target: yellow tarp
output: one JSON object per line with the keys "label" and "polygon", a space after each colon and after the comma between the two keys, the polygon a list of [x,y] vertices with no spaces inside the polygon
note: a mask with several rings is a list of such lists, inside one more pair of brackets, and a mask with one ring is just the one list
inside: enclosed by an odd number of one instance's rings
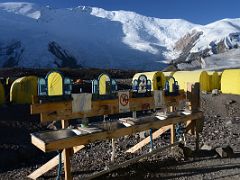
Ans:
{"label": "yellow tarp", "polygon": [[229,94],[233,94],[240,95],[240,69],[231,69],[227,70],[224,70],[222,74],[221,81],[221,89],[222,93]]}
{"label": "yellow tarp", "polygon": [[142,75],[146,75],[147,79],[151,80],[151,88],[152,92],[154,90],[162,90],[164,88],[165,84],[165,77],[163,73],[159,71],[156,71],[152,72],[144,72],[135,74],[132,80],[132,84],[134,80],[138,80],[139,76]]}
{"label": "yellow tarp", "polygon": [[182,90],[187,91],[187,83],[200,83],[200,90],[203,91],[210,91],[210,80],[209,76],[206,71],[178,71],[174,73],[173,76],[174,77],[177,82],[178,80],[179,89],[184,89]]}
{"label": "yellow tarp", "polygon": [[63,78],[61,74],[57,72],[51,72],[47,77],[47,81],[48,95],[51,96],[59,96],[63,95]]}
{"label": "yellow tarp", "polygon": [[38,78],[35,76],[26,76],[28,77],[23,77],[16,80],[15,80],[11,86],[10,93],[10,102],[18,104],[31,104],[32,100],[32,96],[34,95],[35,97],[37,94],[37,82]]}
{"label": "yellow tarp", "polygon": [[1,82],[0,83],[0,105],[4,104],[5,102],[5,93],[4,88]]}
{"label": "yellow tarp", "polygon": [[[111,81],[110,80],[110,77],[106,74],[101,74],[99,77],[99,94],[102,95],[106,95],[109,90],[107,88],[107,82]],[[110,86],[109,88],[111,88]]]}
{"label": "yellow tarp", "polygon": [[210,79],[210,88],[211,90],[216,89],[220,90],[221,78],[221,73],[219,72],[211,71],[207,71],[208,74]]}

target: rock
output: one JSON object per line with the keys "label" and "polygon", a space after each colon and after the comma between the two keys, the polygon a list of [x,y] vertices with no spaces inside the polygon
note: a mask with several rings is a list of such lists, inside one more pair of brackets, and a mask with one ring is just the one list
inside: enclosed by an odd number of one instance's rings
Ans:
{"label": "rock", "polygon": [[199,149],[204,150],[211,151],[213,149],[212,146],[205,144]]}
{"label": "rock", "polygon": [[227,126],[232,125],[232,122],[233,121],[229,120],[225,123]]}
{"label": "rock", "polygon": [[140,139],[144,139],[150,134],[148,132],[144,131],[143,131],[139,133]]}
{"label": "rock", "polygon": [[140,139],[140,135],[138,133],[134,135],[135,139],[138,139],[136,140]]}
{"label": "rock", "polygon": [[229,105],[233,104],[237,101],[233,100],[231,100],[231,99],[227,101],[226,104]]}
{"label": "rock", "polygon": [[202,91],[201,90],[202,94],[207,94],[207,91]]}
{"label": "rock", "polygon": [[180,161],[184,160],[184,154],[183,149],[178,146],[174,147],[171,149],[170,157],[174,158],[176,161]]}
{"label": "rock", "polygon": [[219,95],[219,90],[217,89],[213,89],[212,91],[212,95],[216,95],[214,96]]}
{"label": "rock", "polygon": [[188,158],[193,156],[193,151],[188,147],[184,146],[183,149],[184,154],[184,158],[185,160],[188,159]]}
{"label": "rock", "polygon": [[226,147],[219,147],[215,148],[215,150],[220,157],[224,158],[233,157],[234,155],[233,149],[229,146],[224,146]]}
{"label": "rock", "polygon": [[190,157],[192,157],[193,151],[189,148],[185,146],[183,146],[185,145],[181,143],[181,144],[178,145],[180,146],[173,147],[170,155],[172,157],[177,161],[186,160]]}

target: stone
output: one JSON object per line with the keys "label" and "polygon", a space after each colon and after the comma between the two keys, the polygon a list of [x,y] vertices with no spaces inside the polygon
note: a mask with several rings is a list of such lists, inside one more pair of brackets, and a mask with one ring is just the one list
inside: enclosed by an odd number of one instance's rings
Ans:
{"label": "stone", "polygon": [[234,100],[229,100],[225,103],[228,105],[234,104],[236,101]]}
{"label": "stone", "polygon": [[181,143],[177,146],[172,148],[171,155],[176,161],[186,160],[190,157],[192,157],[193,153],[193,152],[189,147],[183,146],[185,145]]}
{"label": "stone", "polygon": [[204,150],[211,151],[213,149],[212,146],[205,144],[199,149]]}
{"label": "stone", "polygon": [[234,154],[233,150],[230,146],[226,146],[224,147],[219,147],[215,148],[216,153],[221,157],[224,158],[230,158],[234,156]]}
{"label": "stone", "polygon": [[230,120],[229,119],[226,123],[227,126],[232,125],[232,121]]}
{"label": "stone", "polygon": [[213,89],[212,91],[212,95],[216,95],[214,96],[219,95],[219,90],[217,89]]}

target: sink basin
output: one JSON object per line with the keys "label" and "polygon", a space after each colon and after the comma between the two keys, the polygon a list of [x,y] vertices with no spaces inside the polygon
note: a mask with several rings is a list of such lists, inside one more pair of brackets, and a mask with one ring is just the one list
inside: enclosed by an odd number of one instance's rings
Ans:
{"label": "sink basin", "polygon": [[33,134],[33,135],[45,142],[49,142],[54,141],[61,139],[69,138],[75,136],[81,135],[82,134],[80,130],[74,129],[61,129],[63,130],[51,131],[36,133]]}

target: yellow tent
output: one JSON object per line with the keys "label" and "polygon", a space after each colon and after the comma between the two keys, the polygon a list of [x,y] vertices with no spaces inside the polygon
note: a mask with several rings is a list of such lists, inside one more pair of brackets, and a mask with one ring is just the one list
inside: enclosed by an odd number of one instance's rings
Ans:
{"label": "yellow tent", "polygon": [[221,73],[222,72],[208,71],[206,72],[208,73],[210,80],[210,90],[216,89],[220,90]]}
{"label": "yellow tent", "polygon": [[47,76],[47,81],[48,95],[51,96],[59,96],[63,95],[63,79],[62,75],[58,72],[52,71],[54,72],[50,72]]}
{"label": "yellow tent", "polygon": [[161,72],[163,73],[165,77],[174,76],[172,75],[176,72]]}
{"label": "yellow tent", "polygon": [[38,78],[35,76],[27,76],[25,77],[20,78],[16,80],[15,80],[11,86],[10,93],[10,102],[18,104],[29,104],[32,102],[32,98],[33,94],[35,97],[37,94],[37,82]]}
{"label": "yellow tent", "polygon": [[1,82],[0,83],[0,105],[4,104],[5,102],[5,93],[4,88]]}
{"label": "yellow tent", "polygon": [[210,87],[209,76],[206,71],[178,71],[174,73],[173,76],[174,77],[177,82],[178,80],[179,89],[184,89],[184,91],[187,91],[187,83],[200,83],[200,90],[203,91],[210,91]]}
{"label": "yellow tent", "polygon": [[154,90],[162,90],[164,88],[165,84],[165,77],[163,73],[159,71],[155,71],[153,72],[144,72],[135,74],[132,80],[132,84],[134,81],[134,80],[138,80],[138,79],[140,75],[144,75],[146,76],[148,80],[151,80],[151,88],[152,92]]}
{"label": "yellow tent", "polygon": [[221,81],[221,89],[222,93],[229,94],[233,94],[240,95],[240,69],[231,69],[227,70],[224,70],[222,74]]}
{"label": "yellow tent", "polygon": [[108,94],[109,91],[110,93],[110,89],[108,88],[112,88],[110,86],[111,83],[109,82],[111,81],[110,77],[106,74],[102,74],[100,75],[98,81],[99,79],[99,93],[100,95],[104,95]]}

